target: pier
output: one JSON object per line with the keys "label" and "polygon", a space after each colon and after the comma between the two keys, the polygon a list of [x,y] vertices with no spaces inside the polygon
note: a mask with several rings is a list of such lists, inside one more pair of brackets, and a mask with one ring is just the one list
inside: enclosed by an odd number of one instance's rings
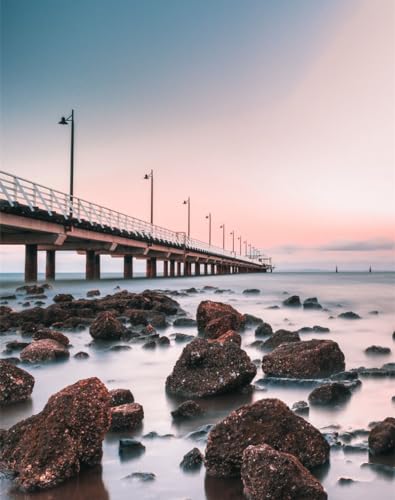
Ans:
{"label": "pier", "polygon": [[157,261],[163,261],[163,277],[261,272],[271,272],[273,268],[271,259],[258,252],[251,256],[238,254],[189,237],[186,233],[173,231],[130,216],[10,174],[0,170],[0,245],[25,245],[25,282],[33,282],[37,280],[37,260],[39,251],[46,251],[46,265],[45,274],[47,280],[54,280],[56,269],[56,253],[60,251],[75,251],[86,256],[86,280],[100,279],[100,256],[105,255],[123,259],[123,275],[125,279],[133,279],[133,267],[135,259],[144,259],[146,263],[146,278],[157,278]]}

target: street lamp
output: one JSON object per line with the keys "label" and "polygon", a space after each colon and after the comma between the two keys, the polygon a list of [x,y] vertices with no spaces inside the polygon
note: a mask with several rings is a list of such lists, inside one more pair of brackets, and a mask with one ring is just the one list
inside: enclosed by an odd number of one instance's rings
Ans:
{"label": "street lamp", "polygon": [[220,229],[223,229],[223,248],[225,251],[225,224],[222,224],[220,227]]}
{"label": "street lamp", "polygon": [[211,227],[212,217],[210,212],[207,216],[206,214],[206,219],[208,219],[209,223],[209,246],[211,246]]}
{"label": "street lamp", "polygon": [[235,238],[235,234],[233,229],[231,233],[230,231],[230,235],[232,236],[232,253],[234,253],[234,248]]}
{"label": "street lamp", "polygon": [[242,253],[242,239],[241,234],[237,239],[239,240],[240,248],[239,252],[241,257]]}
{"label": "street lamp", "polygon": [[188,197],[188,199],[183,201],[183,204],[188,206],[188,228],[187,235],[188,233],[188,238],[190,238],[190,197]]}
{"label": "street lamp", "polygon": [[74,110],[72,110],[71,115],[66,119],[63,115],[58,123],[58,124],[63,125],[68,125],[68,123],[71,123],[71,139],[70,160],[70,190],[69,194],[70,198],[70,218],[72,215],[72,206],[74,191]]}
{"label": "street lamp", "polygon": [[150,220],[151,226],[153,223],[153,209],[154,183],[154,178],[153,171],[152,168],[149,174],[145,174],[144,179],[147,180],[151,179],[151,209]]}

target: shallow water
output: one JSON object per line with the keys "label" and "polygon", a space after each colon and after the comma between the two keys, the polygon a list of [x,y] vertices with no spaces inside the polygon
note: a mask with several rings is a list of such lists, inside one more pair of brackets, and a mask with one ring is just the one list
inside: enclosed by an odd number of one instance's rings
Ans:
{"label": "shallow water", "polygon": [[[0,480],[0,497],[16,499],[125,499],[131,497],[141,499],[183,499],[236,500],[242,498],[240,481],[206,478],[204,467],[196,473],[185,473],[178,467],[183,455],[196,446],[204,453],[205,441],[195,441],[186,435],[204,424],[213,424],[241,405],[266,397],[278,397],[290,406],[298,400],[306,400],[312,387],[265,385],[266,391],[256,391],[251,394],[234,394],[200,401],[208,413],[192,421],[175,424],[169,414],[181,401],[166,395],[164,384],[184,346],[171,341],[171,347],[145,351],[139,343],[129,343],[132,349],[127,351],[110,351],[108,346],[87,346],[91,339],[88,331],[66,332],[72,343],[70,360],[61,363],[23,367],[34,375],[36,382],[31,401],[0,409],[1,427],[6,428],[42,409],[51,394],[82,378],[97,376],[111,389],[121,387],[131,389],[137,402],[143,405],[145,416],[143,426],[133,433],[110,433],[105,437],[102,467],[83,471],[78,477],[51,491],[29,495],[14,492],[8,480]],[[85,297],[87,290],[97,288],[104,294],[113,292],[116,285],[134,292],[149,289],[178,289],[210,285],[230,290],[234,293],[217,294],[206,292],[176,298],[192,318],[200,301],[208,298],[229,303],[241,312],[254,314],[272,325],[273,330],[284,328],[295,330],[304,326],[322,325],[331,328],[330,333],[301,334],[302,339],[329,338],[338,342],[345,355],[347,369],[363,366],[379,367],[388,362],[395,362],[395,344],[391,336],[395,328],[395,273],[274,273],[264,274],[147,280],[142,278],[128,281],[113,279],[91,282],[76,280],[55,282],[53,290],[48,291],[48,305],[55,293],[70,292],[76,298]],[[375,459],[366,452],[350,453],[332,449],[330,465],[315,472],[331,499],[394,498],[395,479],[361,465]],[[307,418],[315,427],[339,426],[339,432],[367,428],[369,423],[395,414],[395,404],[390,400],[395,394],[394,378],[362,379],[362,385],[346,404],[332,408],[312,407]],[[284,292],[301,295],[301,299],[316,296],[327,311],[283,309],[266,309],[283,301],[287,296]],[[134,436],[146,445],[145,454],[127,459],[118,455],[118,443],[121,436]],[[252,327],[242,334],[244,348],[252,359],[262,359],[263,352],[248,345],[255,339]],[[363,350],[372,344],[390,347],[392,351],[390,355],[367,356]],[[145,482],[123,478],[133,472],[153,472],[156,476],[155,481]],[[18,284],[10,275],[2,284],[1,295],[13,292]],[[363,319],[353,321],[336,318],[339,313],[350,310],[357,312]],[[169,328],[159,333],[169,335],[177,331],[196,335],[196,328]],[[5,343],[20,336],[9,334],[0,336],[0,357],[6,357],[3,352]],[[175,435],[169,438],[142,438],[149,431]],[[90,359],[77,361],[71,356],[81,350],[89,351]],[[259,288],[262,293],[257,296],[242,295],[245,288]],[[357,481],[347,485],[338,484],[339,477],[348,477]],[[386,458],[388,465],[395,467],[394,456]],[[10,306],[21,308],[15,303],[23,299],[18,297],[18,301],[10,301]],[[260,366],[255,381],[263,377]],[[362,442],[364,438],[357,438],[353,443]],[[376,309],[377,315],[368,314]]]}

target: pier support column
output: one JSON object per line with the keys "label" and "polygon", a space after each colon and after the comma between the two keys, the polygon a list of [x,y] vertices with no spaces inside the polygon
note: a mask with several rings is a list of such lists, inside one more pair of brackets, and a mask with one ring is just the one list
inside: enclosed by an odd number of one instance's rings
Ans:
{"label": "pier support column", "polygon": [[37,281],[37,244],[26,244],[25,247],[25,281],[28,282]]}
{"label": "pier support column", "polygon": [[95,253],[93,250],[90,250],[86,251],[86,278],[87,280],[91,280],[95,279]]}
{"label": "pier support column", "polygon": [[208,265],[206,262],[204,265],[204,275],[208,275]]}
{"label": "pier support column", "polygon": [[188,276],[189,274],[188,275],[189,271],[189,262],[185,261],[184,264],[184,276]]}
{"label": "pier support column", "polygon": [[96,280],[100,280],[100,254],[95,254],[95,258],[94,275],[94,279]]}
{"label": "pier support column", "polygon": [[45,277],[46,275],[46,280],[51,280],[51,281],[55,280],[55,250],[47,250],[46,253],[46,270]]}
{"label": "pier support column", "polygon": [[129,279],[133,278],[133,256],[131,255],[125,255],[124,258],[124,279]]}
{"label": "pier support column", "polygon": [[181,271],[181,265],[182,265],[181,261],[177,261],[177,276],[181,276],[182,272]]}
{"label": "pier support column", "polygon": [[167,261],[164,261],[163,266],[163,273],[164,277],[168,277],[169,273],[169,261],[165,260]]}
{"label": "pier support column", "polygon": [[215,275],[215,264],[211,264],[211,275]]}
{"label": "pier support column", "polygon": [[174,277],[175,275],[175,262],[174,260],[170,260],[170,277]]}
{"label": "pier support column", "polygon": [[146,272],[147,278],[155,278],[157,275],[157,268],[156,266],[157,262],[156,257],[152,257],[147,259],[147,274]]}
{"label": "pier support column", "polygon": [[200,264],[201,263],[197,262],[195,264],[195,275],[198,276],[200,275]]}

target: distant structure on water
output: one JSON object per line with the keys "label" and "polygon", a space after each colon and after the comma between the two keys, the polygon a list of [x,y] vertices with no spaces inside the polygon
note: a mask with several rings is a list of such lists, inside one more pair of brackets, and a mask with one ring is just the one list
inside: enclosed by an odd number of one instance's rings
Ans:
{"label": "distant structure on water", "polygon": [[369,268],[369,273],[373,272],[372,271],[371,265]]}
{"label": "distant structure on water", "polygon": [[335,272],[338,273],[338,267],[336,265]]}

